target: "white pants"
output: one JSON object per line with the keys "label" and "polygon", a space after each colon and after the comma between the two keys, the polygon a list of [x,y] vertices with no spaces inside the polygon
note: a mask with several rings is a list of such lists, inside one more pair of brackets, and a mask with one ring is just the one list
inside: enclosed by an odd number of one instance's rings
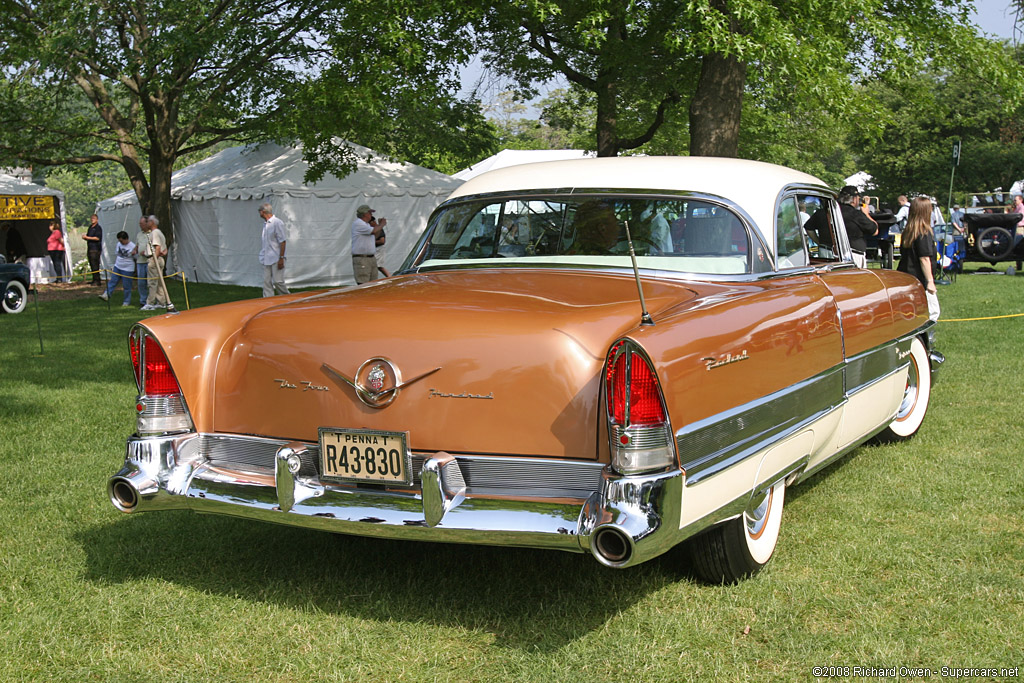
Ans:
{"label": "white pants", "polygon": [[264,265],[263,297],[269,297],[278,294],[290,294],[284,280],[284,268],[278,268],[276,264],[268,266]]}
{"label": "white pants", "polygon": [[933,321],[937,321],[940,314],[940,308],[937,295],[926,291],[926,298],[928,306],[929,315],[929,319]]}
{"label": "white pants", "polygon": [[861,268],[867,268],[867,258],[866,254],[862,253],[857,253],[855,250],[852,254],[855,265]]}

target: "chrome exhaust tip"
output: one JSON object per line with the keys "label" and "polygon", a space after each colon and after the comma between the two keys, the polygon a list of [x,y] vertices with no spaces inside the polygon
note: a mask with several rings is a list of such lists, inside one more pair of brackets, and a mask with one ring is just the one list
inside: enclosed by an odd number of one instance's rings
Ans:
{"label": "chrome exhaust tip", "polygon": [[619,567],[628,563],[633,553],[633,546],[632,539],[619,528],[612,526],[607,526],[599,529],[594,533],[592,548],[596,558],[604,564],[614,567]]}
{"label": "chrome exhaust tip", "polygon": [[122,477],[112,477],[108,483],[108,491],[111,502],[118,510],[127,513],[133,512],[137,508],[139,501],[139,492],[129,479]]}

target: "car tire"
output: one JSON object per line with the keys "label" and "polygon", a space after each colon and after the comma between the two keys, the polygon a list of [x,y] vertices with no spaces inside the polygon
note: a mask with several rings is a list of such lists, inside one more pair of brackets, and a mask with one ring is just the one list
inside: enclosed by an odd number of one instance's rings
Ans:
{"label": "car tire", "polygon": [[4,312],[14,314],[19,313],[24,310],[27,305],[28,295],[27,290],[24,284],[17,280],[12,280],[8,284],[3,293],[2,300],[0,306]]}
{"label": "car tire", "polygon": [[920,338],[914,338],[911,345],[910,356],[910,363],[904,395],[894,420],[874,439],[879,443],[889,443],[909,439],[917,433],[924,419],[930,401],[931,385],[931,371],[928,351]]}
{"label": "car tire", "polygon": [[991,262],[997,262],[1009,254],[1012,249],[1014,240],[1013,235],[1007,229],[999,227],[989,227],[979,233],[976,240],[977,250],[985,259]]}
{"label": "car tire", "polygon": [[757,573],[765,566],[774,554],[780,532],[786,485],[784,479],[773,485],[738,517],[708,530],[690,541],[690,552],[695,572],[703,580],[714,584],[733,583]]}

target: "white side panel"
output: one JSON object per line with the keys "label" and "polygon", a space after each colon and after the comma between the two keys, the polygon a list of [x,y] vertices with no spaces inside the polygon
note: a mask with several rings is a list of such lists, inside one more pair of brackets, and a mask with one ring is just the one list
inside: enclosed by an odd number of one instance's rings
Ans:
{"label": "white side panel", "polygon": [[908,370],[905,368],[850,396],[845,408],[840,439],[840,449],[863,439],[891,421],[895,415],[905,390]]}
{"label": "white side panel", "polygon": [[[680,522],[680,528],[694,523],[715,512],[723,506],[739,498],[748,498],[758,484],[773,483],[766,480],[786,470],[811,453],[815,443],[815,428],[808,428],[759,454],[749,457],[732,467],[693,486],[684,486]],[[826,429],[833,423],[834,418],[827,421]]]}

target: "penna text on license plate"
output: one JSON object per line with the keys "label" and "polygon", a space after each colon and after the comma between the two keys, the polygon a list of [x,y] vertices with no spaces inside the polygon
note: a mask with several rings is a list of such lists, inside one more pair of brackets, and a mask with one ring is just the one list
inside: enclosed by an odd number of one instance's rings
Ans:
{"label": "penna text on license plate", "polygon": [[411,454],[408,448],[408,433],[358,429],[319,428],[321,478],[339,481],[411,485]]}

